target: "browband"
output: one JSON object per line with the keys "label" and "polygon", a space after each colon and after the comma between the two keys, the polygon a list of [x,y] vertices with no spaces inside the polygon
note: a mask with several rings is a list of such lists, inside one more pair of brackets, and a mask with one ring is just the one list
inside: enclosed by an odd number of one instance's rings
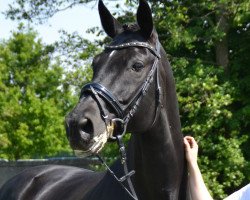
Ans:
{"label": "browband", "polygon": [[156,51],[152,46],[145,42],[127,42],[129,43],[125,43],[117,45],[107,45],[106,44],[105,49],[121,49],[129,47],[141,47],[146,48],[158,58],[160,58],[161,57],[159,53],[158,51],[157,53],[157,49]]}

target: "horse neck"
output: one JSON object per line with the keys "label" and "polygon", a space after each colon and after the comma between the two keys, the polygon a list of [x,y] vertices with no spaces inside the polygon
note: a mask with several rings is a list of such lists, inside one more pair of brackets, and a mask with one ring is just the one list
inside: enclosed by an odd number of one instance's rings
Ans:
{"label": "horse neck", "polygon": [[168,63],[165,63],[161,69],[161,74],[166,74],[160,78],[164,81],[163,94],[163,98],[164,104],[161,110],[154,127],[144,133],[132,134],[129,146],[129,156],[130,154],[132,168],[136,169],[135,180],[137,190],[143,199],[163,199],[171,193],[178,193],[178,187],[179,187],[177,182],[180,181],[176,175],[182,175],[183,165],[183,152],[182,137],[180,129],[180,122],[175,87],[172,71]]}

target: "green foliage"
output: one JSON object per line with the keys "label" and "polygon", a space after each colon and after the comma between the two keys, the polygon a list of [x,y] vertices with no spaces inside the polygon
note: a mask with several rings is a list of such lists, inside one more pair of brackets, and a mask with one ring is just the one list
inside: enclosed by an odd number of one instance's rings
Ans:
{"label": "green foliage", "polygon": [[[250,62],[250,43],[249,38],[250,2],[246,0],[238,1],[221,0],[217,1],[200,0],[196,2],[175,0],[169,1],[161,0],[157,1],[149,0],[153,11],[155,25],[161,41],[167,53],[173,67],[176,80],[182,125],[184,134],[193,135],[198,140],[200,149],[199,163],[205,180],[215,199],[222,199],[250,181],[250,139],[249,135],[250,125],[250,70],[248,66]],[[23,73],[18,73],[7,68],[5,63],[9,63],[8,66],[18,66],[23,69],[29,61],[31,65],[39,60],[39,65],[47,66],[48,62],[48,54],[37,54],[38,57],[26,55],[19,52],[11,54],[1,47],[0,74],[0,110],[1,114],[0,122],[0,137],[0,142],[5,148],[9,142],[7,135],[13,130],[10,134],[15,134],[16,142],[22,141],[21,145],[25,148],[34,146],[34,141],[27,140],[36,125],[27,124],[27,120],[39,118],[34,113],[40,113],[41,107],[45,106],[47,101],[56,102],[53,107],[50,117],[54,116],[56,123],[56,114],[60,109],[54,108],[54,106],[62,106],[64,112],[71,106],[72,98],[70,84],[77,93],[84,82],[90,80],[92,73],[90,68],[81,66],[89,66],[93,57],[100,49],[95,48],[110,40],[106,39],[91,43],[84,39],[76,33],[70,35],[63,31],[63,36],[56,46],[63,55],[70,55],[66,59],[66,66],[73,66],[61,84],[57,85],[56,80],[60,80],[60,69],[51,64],[47,70],[54,70],[59,77],[55,80],[55,87],[50,90],[50,80],[41,78],[39,73],[32,75],[33,68],[29,71],[29,76],[23,76]],[[27,19],[42,22],[63,8],[69,8],[75,5],[92,1],[71,0],[67,1],[39,1],[35,3],[30,0],[22,0],[11,6],[6,15],[13,19]],[[127,6],[116,7],[123,10],[117,14],[122,23],[134,21],[134,9],[139,1],[131,0],[126,0]],[[104,156],[109,160],[117,156],[116,144],[104,148]],[[32,118],[28,113],[30,108],[36,109],[27,104],[25,109],[21,109],[19,103],[24,107],[25,100],[39,105],[36,112],[32,111]],[[33,84],[29,77],[39,80],[43,83],[36,87],[37,80],[32,87],[25,86],[23,79]],[[103,34],[96,28],[91,28],[88,32]],[[65,90],[63,96],[56,89],[59,85]],[[50,127],[44,122],[43,127]],[[41,58],[47,64],[42,64]],[[54,48],[47,48],[48,52]],[[41,96],[44,102],[39,101]],[[18,45],[14,48],[18,50]],[[37,89],[35,93],[33,87]],[[54,94],[58,95],[54,99]],[[27,118],[22,120],[22,116]],[[5,117],[2,121],[2,115]]]}
{"label": "green foliage", "polygon": [[[249,148],[250,143],[249,134],[249,91],[249,79],[250,71],[247,67],[249,60],[248,52],[250,51],[249,34],[249,21],[250,17],[248,8],[250,4],[248,1],[235,2],[225,0],[217,2],[202,0],[196,3],[184,1],[168,1],[163,3],[163,1],[152,1],[153,13],[155,13],[155,22],[159,35],[164,47],[169,55],[170,60],[173,67],[176,80],[177,88],[183,132],[186,135],[193,135],[199,142],[200,151],[199,162],[205,180],[215,199],[222,199],[229,194],[249,182],[249,163],[250,159]],[[220,57],[228,58],[228,63],[221,66]],[[218,51],[219,47],[223,47]]]}
{"label": "green foliage", "polygon": [[175,59],[172,64],[175,72],[179,76],[176,76],[178,96],[183,130],[184,135],[192,135],[198,140],[200,157],[199,156],[199,161],[205,180],[215,199],[223,199],[226,195],[226,193],[230,194],[236,187],[240,186],[246,177],[242,170],[247,169],[247,164],[241,149],[241,145],[248,139],[246,135],[241,135],[234,121],[235,121],[232,111],[230,111],[230,105],[234,102],[233,96],[235,92],[235,88],[228,82],[221,82],[220,78],[224,73],[221,68],[215,68],[212,66],[202,64],[199,60],[194,63],[190,63],[184,59]]}
{"label": "green foliage", "polygon": [[0,152],[0,157],[9,159],[32,158],[38,158],[46,156],[53,156],[61,152],[69,153],[71,151],[65,136],[64,123],[65,112],[73,105],[73,99],[68,87],[62,87],[64,83],[63,77],[64,73],[63,68],[59,66],[59,62],[51,63],[49,53],[54,49],[43,46],[40,40],[36,38],[36,33],[31,30],[27,30],[21,25],[18,32],[14,32],[12,38],[7,41],[0,44],[0,136],[0,141],[1,145]]}

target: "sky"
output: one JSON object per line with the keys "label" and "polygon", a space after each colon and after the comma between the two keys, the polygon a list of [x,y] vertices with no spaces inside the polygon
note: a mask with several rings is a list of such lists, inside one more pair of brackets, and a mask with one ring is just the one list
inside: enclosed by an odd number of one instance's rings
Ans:
{"label": "sky", "polygon": [[[97,26],[101,27],[98,11],[96,3],[93,3],[87,6],[75,6],[74,8],[58,13],[48,20],[49,21],[42,25],[31,25],[39,33],[39,37],[42,38],[43,42],[47,44],[53,43],[55,41],[59,38],[58,30],[63,29],[70,33],[76,31],[78,32],[87,39],[93,40],[93,34],[87,34],[86,31],[89,28]],[[6,19],[2,12],[6,10],[8,6],[13,0],[0,0],[0,39],[8,39],[11,35],[11,31],[15,30],[19,23]]]}

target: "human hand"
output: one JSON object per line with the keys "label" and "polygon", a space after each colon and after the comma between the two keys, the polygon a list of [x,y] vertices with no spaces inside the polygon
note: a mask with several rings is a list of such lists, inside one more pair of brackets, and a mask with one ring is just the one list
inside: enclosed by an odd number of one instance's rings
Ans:
{"label": "human hand", "polygon": [[194,138],[190,136],[186,136],[185,138],[184,136],[184,143],[185,147],[186,157],[188,163],[189,179],[189,183],[191,199],[196,200],[213,200],[213,199],[208,190],[205,184],[201,173],[197,162],[198,152],[198,145]]}
{"label": "human hand", "polygon": [[188,162],[189,165],[196,164],[197,164],[198,150],[198,145],[194,138],[190,136],[185,136],[184,139],[184,143],[186,154],[186,158]]}

